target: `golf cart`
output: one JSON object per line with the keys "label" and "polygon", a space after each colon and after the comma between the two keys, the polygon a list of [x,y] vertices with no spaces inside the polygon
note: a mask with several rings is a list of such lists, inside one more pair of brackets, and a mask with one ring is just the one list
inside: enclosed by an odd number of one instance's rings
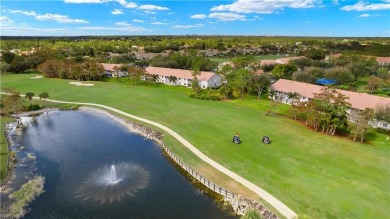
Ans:
{"label": "golf cart", "polygon": [[269,137],[267,136],[263,136],[262,141],[262,142],[266,144],[270,144],[271,142]]}
{"label": "golf cart", "polygon": [[236,144],[240,144],[241,142],[241,141],[238,135],[235,135],[233,138],[232,142]]}

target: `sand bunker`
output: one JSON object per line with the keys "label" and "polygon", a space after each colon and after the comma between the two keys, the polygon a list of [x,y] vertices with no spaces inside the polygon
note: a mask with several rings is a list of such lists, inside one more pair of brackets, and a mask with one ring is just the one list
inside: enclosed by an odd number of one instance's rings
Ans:
{"label": "sand bunker", "polygon": [[33,77],[29,78],[31,79],[39,79],[44,77],[42,76],[35,76]]}
{"label": "sand bunker", "polygon": [[70,82],[68,83],[73,85],[80,86],[94,86],[94,84],[88,84],[80,82]]}

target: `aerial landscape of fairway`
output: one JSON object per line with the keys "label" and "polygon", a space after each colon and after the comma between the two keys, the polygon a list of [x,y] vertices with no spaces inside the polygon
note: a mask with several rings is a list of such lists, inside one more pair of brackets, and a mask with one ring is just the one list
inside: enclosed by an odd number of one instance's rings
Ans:
{"label": "aerial landscape of fairway", "polygon": [[[36,74],[14,74],[1,76],[1,89],[11,87],[22,94],[29,92],[40,93],[46,90],[50,95],[50,99],[65,101],[95,103],[113,107],[122,111],[157,122],[170,128],[182,136],[209,157],[270,193],[298,214],[300,218],[383,218],[390,218],[388,206],[390,206],[389,169],[390,141],[386,140],[386,134],[373,133],[369,139],[368,144],[359,144],[346,138],[330,136],[310,129],[303,124],[285,116],[273,114],[266,116],[269,106],[269,99],[258,100],[254,97],[225,101],[207,101],[194,99],[188,97],[192,89],[169,86],[134,86],[124,83],[93,81],[94,86],[89,87],[69,85],[70,80],[45,78],[30,80]],[[222,178],[215,177],[213,170],[167,134],[164,140],[168,147],[196,170],[234,192],[241,193],[245,192],[228,183]],[[238,132],[243,143],[238,145],[231,143],[231,137]],[[263,135],[268,135],[273,143],[267,144],[260,143]],[[282,104],[277,108],[281,114],[285,114],[289,106]],[[246,195],[256,198],[249,191]]]}

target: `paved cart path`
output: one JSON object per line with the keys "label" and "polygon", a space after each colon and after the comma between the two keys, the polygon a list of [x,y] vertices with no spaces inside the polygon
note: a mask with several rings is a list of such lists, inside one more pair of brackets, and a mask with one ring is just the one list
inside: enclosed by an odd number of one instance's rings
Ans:
{"label": "paved cart path", "polygon": [[[292,218],[298,218],[298,215],[280,201],[267,192],[256,185],[235,173],[216,162],[204,154],[189,142],[181,136],[169,128],[156,122],[149,120],[136,116],[130,114],[122,111],[115,108],[99,104],[92,103],[72,102],[63,101],[48,99],[45,101],[60,103],[81,105],[92,106],[103,108],[117,113],[122,115],[145,123],[150,124],[163,130],[170,134],[201,159],[220,171],[232,178],[254,192],[260,196],[264,200],[274,207],[280,214],[289,219]],[[37,96],[33,98],[38,99]]]}

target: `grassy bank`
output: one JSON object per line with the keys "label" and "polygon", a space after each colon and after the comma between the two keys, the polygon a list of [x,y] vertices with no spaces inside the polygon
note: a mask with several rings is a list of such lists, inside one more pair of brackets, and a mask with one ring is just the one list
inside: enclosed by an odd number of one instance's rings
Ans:
{"label": "grassy bank", "polygon": [[5,124],[12,122],[13,120],[12,118],[3,116],[0,116],[0,141],[0,182],[4,182],[3,181],[6,177],[8,173],[8,162],[9,152],[8,143],[6,139],[5,132],[4,127],[5,129]]}
{"label": "grassy bank", "polygon": [[[107,105],[138,116],[158,122],[176,131],[209,157],[268,191],[300,215],[308,215],[313,218],[389,218],[390,214],[387,209],[390,204],[389,172],[390,142],[386,140],[386,133],[378,133],[371,137],[369,145],[364,145],[342,138],[329,136],[309,129],[301,123],[278,115],[264,116],[269,106],[269,101],[248,97],[244,100],[222,101],[213,102],[188,98],[188,90],[160,87],[136,87],[118,83],[92,82],[96,85],[92,87],[80,87],[69,85],[69,81],[57,79],[44,79],[29,80],[34,75],[7,75],[2,77],[1,87],[13,87],[21,93],[31,91],[37,94],[43,91],[50,93],[50,98],[67,101],[90,102]],[[235,192],[243,188],[236,184],[229,185],[224,181],[226,177],[215,177],[215,171],[195,157],[172,138],[167,136],[165,141],[177,155],[181,157],[197,171]],[[231,138],[238,131],[243,142],[239,145],[231,144]],[[262,134],[270,136],[272,143],[267,145],[260,143]],[[286,112],[289,106],[281,104],[278,109],[280,113]]]}
{"label": "grassy bank", "polygon": [[12,193],[10,196],[13,202],[12,203],[7,214],[12,216],[12,218],[22,218],[28,211],[27,206],[37,197],[42,193],[44,192],[43,187],[44,189],[44,177],[40,176],[36,176],[36,177],[30,180],[26,183],[17,191]]}

